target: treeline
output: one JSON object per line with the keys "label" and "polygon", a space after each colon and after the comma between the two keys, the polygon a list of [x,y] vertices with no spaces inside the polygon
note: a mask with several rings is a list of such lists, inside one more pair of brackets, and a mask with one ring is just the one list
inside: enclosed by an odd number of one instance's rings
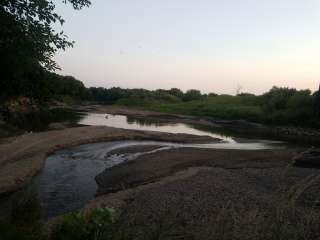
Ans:
{"label": "treeline", "polygon": [[37,102],[47,104],[51,101],[58,101],[68,103],[80,103],[84,101],[89,101],[104,104],[116,104],[130,107],[134,107],[158,111],[205,116],[209,116],[227,119],[244,119],[252,121],[273,124],[285,124],[299,126],[316,127],[320,127],[320,97],[319,90],[313,93],[309,90],[297,90],[293,88],[282,88],[274,87],[267,92],[261,95],[256,95],[248,93],[242,93],[235,96],[222,94],[220,95],[214,93],[204,94],[198,90],[192,89],[184,92],[178,88],[153,90],[139,89],[125,89],[117,87],[110,88],[94,87],[86,88],[82,82],[71,76],[62,76],[39,68],[39,71],[34,71],[18,81],[7,82],[1,87],[0,97],[5,103],[7,99],[13,99],[21,96],[36,100]]}
{"label": "treeline", "polygon": [[171,88],[170,90],[160,89],[155,90],[137,89],[125,89],[117,87],[107,89],[105,88],[96,88],[92,87],[88,89],[89,91],[89,95],[92,100],[103,103],[114,103],[122,99],[124,100],[127,99],[134,102],[149,101],[153,101],[155,100],[163,102],[172,102],[187,101],[198,100],[206,96],[202,94],[199,90],[189,90],[184,93],[184,92],[177,88]]}
{"label": "treeline", "polygon": [[37,71],[32,71],[28,74],[14,81],[9,81],[3,82],[1,87],[0,98],[3,102],[9,99],[13,99],[21,96],[37,100],[40,103],[46,103],[51,100],[56,100],[63,101],[63,97],[70,97],[76,100],[84,100],[89,98],[88,92],[89,92],[82,82],[78,80],[71,76],[62,76],[52,72],[47,71],[40,67]]}
{"label": "treeline", "polygon": [[207,95],[201,93],[199,90],[189,90],[185,93],[176,87],[169,90],[159,89],[154,91],[143,89],[125,89],[117,87],[110,88],[94,87],[86,88],[82,82],[71,76],[62,76],[53,72],[49,72],[39,68],[39,71],[34,71],[28,75],[21,78],[17,81],[4,82],[1,89],[0,98],[4,100],[22,96],[35,99],[41,102],[47,102],[51,100],[55,100],[62,101],[66,98],[70,99],[71,98],[76,101],[80,101],[85,100],[90,101],[94,101],[105,104],[111,104],[116,102],[121,99],[130,99],[135,98],[139,100],[158,100],[166,102],[172,102],[198,100]]}
{"label": "treeline", "polygon": [[[56,11],[56,4],[58,1],[44,0],[38,1],[32,0],[1,0],[0,3],[0,92],[0,108],[9,100],[11,105],[17,105],[16,102],[29,102],[32,106],[39,103],[44,103],[51,99],[60,95],[71,95],[75,97],[85,98],[84,94],[87,92],[83,84],[72,77],[63,77],[53,73],[54,70],[59,69],[58,65],[53,59],[56,52],[73,46],[74,42],[69,40],[64,31],[56,31],[56,26],[60,24],[62,26],[64,19]],[[60,0],[61,3],[71,6],[74,10],[79,10],[90,5],[90,0]],[[14,102],[18,97],[19,101]]]}
{"label": "treeline", "polygon": [[276,124],[309,127],[320,127],[320,95],[318,90],[314,94],[309,90],[297,90],[293,88],[284,88],[274,87],[267,92],[261,95],[256,95],[248,93],[242,93],[235,96],[222,94],[220,95],[214,93],[204,94],[197,90],[191,90],[184,92],[175,88],[168,90],[161,89],[153,91],[142,89],[130,89],[112,88],[108,89],[96,88],[89,88],[90,96],[96,101],[103,103],[114,103],[130,107],[136,107],[145,109],[165,112],[186,114],[204,116],[208,116],[225,119],[241,119],[270,124]]}
{"label": "treeline", "polygon": [[63,99],[71,99],[75,101],[93,101],[105,104],[112,104],[121,99],[136,99],[139,101],[157,100],[165,102],[173,102],[199,100],[205,96],[198,90],[189,90],[185,93],[176,87],[169,90],[159,89],[154,91],[143,89],[125,89],[117,87],[110,88],[94,87],[86,88],[83,83],[72,76],[63,76],[40,68],[35,71],[34,69],[29,73],[23,76],[20,76],[17,81],[8,81],[2,82],[0,98],[3,102],[9,99],[16,98],[21,96],[29,98],[35,99],[41,103],[45,103],[51,100],[65,101]]}

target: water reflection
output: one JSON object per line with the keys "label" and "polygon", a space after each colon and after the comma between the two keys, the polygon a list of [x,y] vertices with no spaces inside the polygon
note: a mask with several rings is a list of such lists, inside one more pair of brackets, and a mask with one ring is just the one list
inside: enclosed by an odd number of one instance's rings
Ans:
{"label": "water reflection", "polygon": [[158,121],[154,119],[140,118],[134,118],[121,115],[102,114],[94,113],[89,113],[79,121],[79,124],[87,125],[102,126],[107,126],[126,129],[139,130],[155,131],[173,133],[183,133],[197,135],[207,135],[215,138],[219,138],[225,141],[230,142],[234,142],[233,138],[220,133],[217,133],[194,128],[192,125],[181,123],[174,123],[168,122]]}
{"label": "water reflection", "polygon": [[162,121],[155,119],[140,118],[136,118],[128,116],[126,116],[128,125],[129,124],[136,124],[140,126],[153,126],[157,127],[168,126],[174,126],[177,124],[175,123],[170,123]]}
{"label": "water reflection", "polygon": [[22,131],[35,131],[33,132],[45,131],[49,129],[49,124],[54,123],[59,123],[63,122],[67,126],[76,126],[81,119],[85,114],[74,111],[70,109],[58,108],[50,109],[24,113],[19,113],[9,114],[5,115],[6,121],[9,125]]}

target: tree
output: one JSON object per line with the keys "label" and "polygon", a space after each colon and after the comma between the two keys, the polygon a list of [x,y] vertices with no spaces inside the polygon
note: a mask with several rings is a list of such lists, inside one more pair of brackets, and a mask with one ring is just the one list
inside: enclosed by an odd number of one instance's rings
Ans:
{"label": "tree", "polygon": [[200,91],[199,90],[191,89],[187,91],[184,95],[183,100],[186,101],[198,100],[201,99],[202,95]]}
{"label": "tree", "polygon": [[262,95],[262,99],[263,98],[265,102],[265,107],[266,105],[267,109],[271,111],[276,110],[282,110],[286,108],[287,108],[287,104],[289,100],[297,91],[296,89],[290,88],[282,88],[276,87],[274,86],[273,88],[266,93]]}
{"label": "tree", "polygon": [[169,93],[170,94],[177,97],[181,99],[183,98],[184,94],[180,89],[176,88],[172,88],[168,91]]}
{"label": "tree", "polygon": [[[64,49],[73,46],[73,42],[68,41],[67,37],[63,31],[57,32],[53,29],[52,24],[57,22],[62,25],[64,22],[63,18],[55,12],[55,6],[54,1],[50,0],[1,0],[0,7],[1,26],[0,45],[1,53],[5,53],[3,56],[9,57],[10,53],[12,57],[18,54],[24,58],[32,58],[42,64],[47,69],[54,69],[58,67],[52,59],[55,52],[59,49]],[[90,5],[90,0],[61,0],[65,3],[69,2],[77,10]]]}
{"label": "tree", "polygon": [[[38,72],[42,69],[47,70],[53,70],[59,68],[52,58],[58,49],[64,50],[68,47],[72,47],[75,42],[69,41],[63,31],[57,32],[52,25],[58,22],[61,26],[64,22],[63,18],[55,12],[55,4],[53,0],[0,0],[0,57],[1,90],[10,92],[16,88],[20,81],[25,80],[27,75],[35,75],[34,72]],[[90,0],[60,0],[65,4],[70,3],[74,9],[79,10],[90,5]],[[33,81],[42,77],[38,75],[30,80]]]}

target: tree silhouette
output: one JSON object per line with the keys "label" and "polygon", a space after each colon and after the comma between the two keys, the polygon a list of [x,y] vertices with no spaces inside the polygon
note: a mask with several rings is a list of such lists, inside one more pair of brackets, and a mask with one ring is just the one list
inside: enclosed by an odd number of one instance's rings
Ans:
{"label": "tree silhouette", "polygon": [[[55,4],[53,0],[0,0],[0,7],[0,70],[1,78],[0,91],[7,91],[7,88],[11,86],[10,91],[15,88],[20,87],[21,81],[28,79],[32,75],[31,79],[42,78],[41,73],[42,69],[49,70],[53,70],[59,68],[52,58],[58,49],[65,49],[73,46],[73,42],[68,40],[68,38],[63,31],[57,32],[53,27],[53,23],[59,23],[61,26],[64,22],[63,18],[55,12]],[[79,10],[90,5],[90,0],[60,0],[66,4],[71,4],[74,9]]]}

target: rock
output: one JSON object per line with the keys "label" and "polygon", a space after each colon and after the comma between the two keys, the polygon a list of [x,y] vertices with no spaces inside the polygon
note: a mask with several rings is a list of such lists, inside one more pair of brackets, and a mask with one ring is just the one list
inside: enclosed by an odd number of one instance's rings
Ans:
{"label": "rock", "polygon": [[294,162],[294,165],[299,167],[314,168],[320,168],[320,149],[311,149],[301,153],[293,158]]}

